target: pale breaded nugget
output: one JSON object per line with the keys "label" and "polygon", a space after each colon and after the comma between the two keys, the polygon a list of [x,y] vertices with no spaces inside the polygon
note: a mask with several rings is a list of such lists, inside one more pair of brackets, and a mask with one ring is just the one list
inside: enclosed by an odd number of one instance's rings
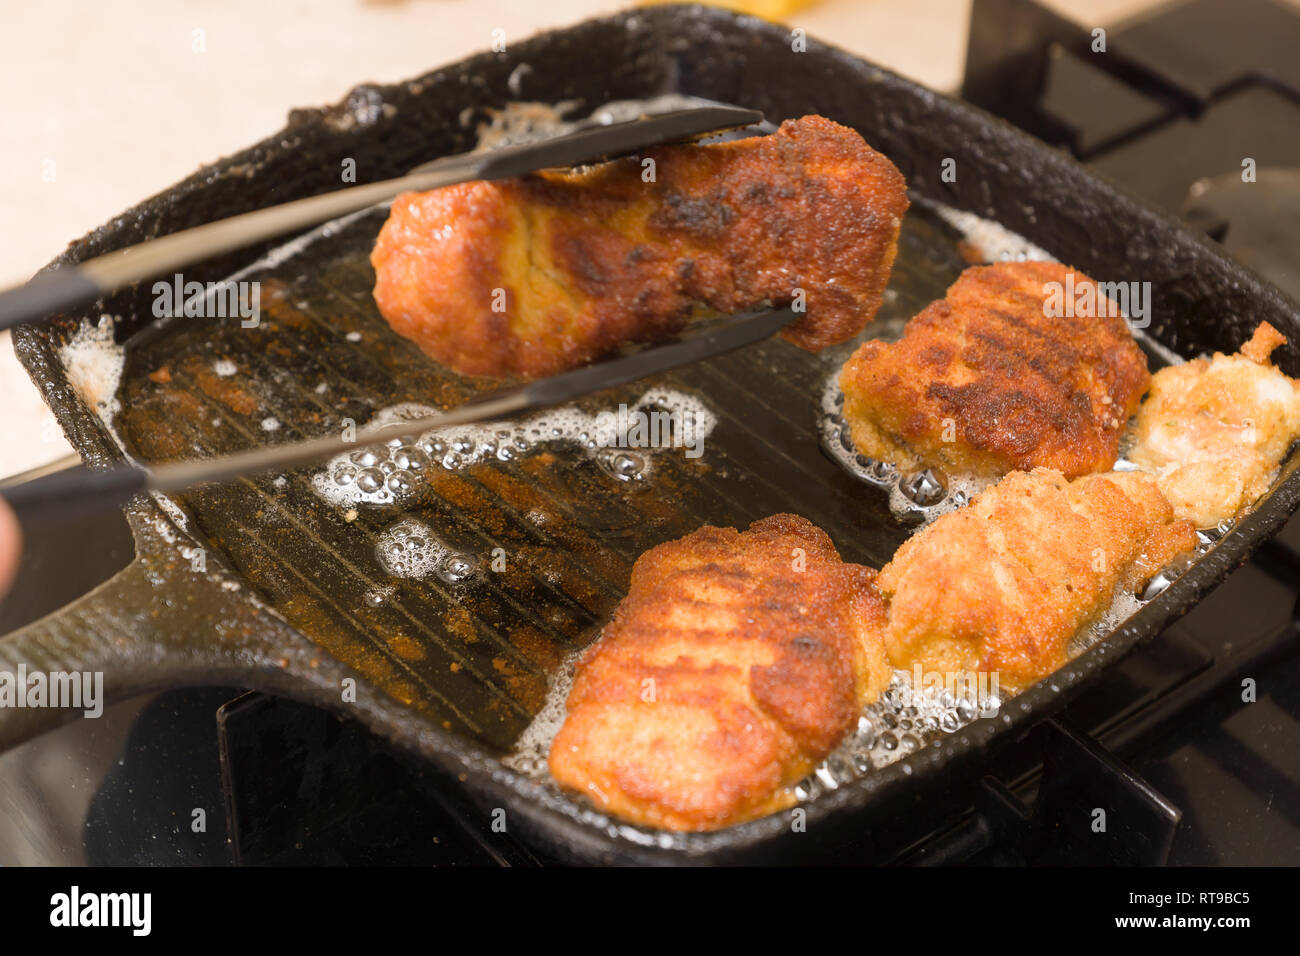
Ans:
{"label": "pale breaded nugget", "polygon": [[846,363],[840,375],[845,414],[856,447],[867,457],[895,463],[905,473],[930,468],[943,475],[998,476],[1012,470],[1051,467],[1070,477],[1108,469],[1116,460],[1119,439],[1149,382],[1145,358],[1113,304],[1105,317],[1052,316],[1045,284],[1072,281],[1076,290],[1094,281],[1061,264],[1046,262],[1006,262],[966,269],[941,300],[931,304],[909,322],[899,342],[865,342]]}
{"label": "pale breaded nugget", "polygon": [[1159,370],[1152,378],[1150,395],[1138,413],[1130,459],[1155,476],[1177,514],[1204,528],[1214,527],[1263,495],[1273,480],[1283,457],[1300,433],[1300,384],[1270,364],[1269,355],[1287,340],[1271,326],[1263,322],[1237,355],[1216,354],[1210,359],[1198,359]]}
{"label": "pale breaded nugget", "polygon": [[397,198],[370,258],[376,271],[375,301],[388,323],[432,358],[465,374],[533,378],[581,365],[628,344],[660,340],[682,329],[698,305],[720,312],[740,311],[763,303],[790,304],[803,289],[807,312],[782,333],[795,344],[813,351],[850,338],[877,312],[893,261],[901,220],[908,206],[904,179],[888,159],[868,146],[857,133],[820,116],[787,121],[772,135],[717,144],[668,146],[645,153],[655,163],[651,182],[641,158],[625,158],[583,172],[545,173],[513,180],[469,183]]}
{"label": "pale breaded nugget", "polygon": [[885,645],[892,666],[946,674],[996,671],[1000,687],[1017,692],[1065,664],[1070,639],[1109,607],[1118,589],[1134,589],[1180,553],[1194,548],[1197,540],[1191,523],[1177,520],[1153,478],[1138,472],[1105,473],[1068,481],[1059,471],[1038,468],[1029,473],[1013,472],[975,498],[969,506],[947,514],[905,542],[875,580],[886,601]]}
{"label": "pale breaded nugget", "polygon": [[677,831],[714,829],[766,814],[792,801],[785,788],[808,774],[855,724],[863,705],[877,699],[891,678],[879,637],[882,622],[879,597],[871,586],[874,570],[842,562],[827,535],[802,517],[781,514],[756,522],[745,532],[709,526],[648,551],[635,563],[629,592],[600,639],[578,665],[564,724],[550,748],[549,767],[554,779],[622,819]]}

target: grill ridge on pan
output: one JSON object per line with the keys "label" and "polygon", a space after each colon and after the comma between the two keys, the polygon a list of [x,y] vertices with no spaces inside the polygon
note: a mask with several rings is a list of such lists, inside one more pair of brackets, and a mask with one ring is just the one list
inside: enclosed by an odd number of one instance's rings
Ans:
{"label": "grill ridge on pan", "polygon": [[[856,549],[871,537],[856,519],[864,493],[819,453],[813,403],[791,388],[784,408],[763,397],[763,383],[823,379],[834,364],[774,340],[744,355],[665,376],[662,384],[701,395],[720,420],[697,463],[672,450],[649,455],[650,476],[631,485],[599,472],[586,454],[559,443],[507,463],[492,462],[453,472],[425,469],[422,489],[405,506],[360,506],[350,522],[312,490],[309,470],[202,489],[183,498],[208,538],[218,540],[233,565],[291,622],[395,695],[491,746],[507,750],[540,704],[548,681],[565,657],[592,638],[625,590],[632,562],[651,545],[708,523],[743,524],[784,507],[800,508]],[[375,223],[368,218],[317,242],[268,270],[248,273],[247,281],[262,281],[266,303],[258,330],[242,329],[238,320],[178,324],[130,349],[119,431],[135,455],[153,461],[158,445],[192,456],[231,453],[270,440],[299,441],[351,416],[365,422],[383,407],[466,390],[459,376],[436,369],[387,328],[367,294],[373,279],[365,260]],[[462,585],[447,585],[434,575],[417,582],[389,580],[376,570],[374,555],[379,532],[399,514],[416,518],[479,559],[479,572]],[[884,524],[866,558],[882,562],[906,532]],[[613,542],[604,539],[592,506],[639,533]],[[627,387],[589,404],[604,409],[632,400],[652,382]],[[496,547],[523,572],[503,577],[484,569]],[[930,277],[930,290],[948,283],[961,263],[953,252],[948,269]],[[533,660],[512,642],[524,629],[536,633]],[[439,684],[468,682],[462,703]],[[390,586],[396,591],[372,607],[366,597]],[[896,272],[904,286],[914,272],[904,263]],[[263,419],[275,419],[274,433],[258,434]],[[223,377],[211,369],[220,361],[234,368]],[[168,382],[153,380],[165,368]]]}
{"label": "grill ridge on pan", "polygon": [[[531,551],[503,583],[481,568],[466,586],[382,581],[372,557],[383,520],[363,508],[351,523],[315,498],[305,474],[254,479],[188,496],[189,533],[214,551],[213,564],[242,574],[241,608],[264,625],[267,655],[307,635],[329,654],[314,670],[296,643],[281,673],[261,665],[248,681],[355,714],[386,736],[461,776],[486,807],[505,806],[509,818],[552,851],[578,859],[746,860],[777,849],[789,859],[899,821],[908,808],[956,798],[975,782],[974,766],[997,746],[1054,710],[1094,672],[1184,611],[1286,518],[1300,496],[1295,460],[1284,466],[1282,483],[1220,545],[1107,641],[1010,703],[995,721],[982,721],[808,805],[807,832],[795,836],[781,814],[712,834],[652,835],[623,828],[500,765],[497,757],[524,725],[557,661],[596,636],[640,551],[709,522],[736,526],[777,511],[801,512],[828,532],[846,559],[880,566],[906,535],[880,494],[844,474],[820,452],[816,424],[822,385],[852,345],[814,357],[771,343],[668,377],[672,388],[702,394],[720,419],[698,462],[669,451],[655,455],[653,477],[640,488],[619,483],[587,460],[549,465],[535,457],[441,478],[414,506],[450,544],[482,556],[489,544]],[[668,89],[761,109],[774,120],[816,111],[854,127],[898,165],[917,194],[996,219],[1093,276],[1153,280],[1156,312],[1149,334],[1185,355],[1208,349],[1234,350],[1254,323],[1267,319],[1292,339],[1279,364],[1292,375],[1300,371],[1300,320],[1293,304],[1206,244],[998,121],[818,43],[793,55],[784,29],[717,10],[687,6],[633,12],[556,32],[388,88],[362,88],[339,108],[295,113],[286,132],[200,173],[97,231],[64,256],[74,261],[163,232],[331,187],[338,156],[351,155],[372,179],[473,143],[458,114],[518,99],[580,100],[584,112],[608,100],[646,97]],[[400,401],[453,403],[469,393],[385,329],[369,300],[367,252],[381,218],[363,217],[282,264],[265,340],[255,347],[239,328],[176,325],[134,351],[120,426],[139,455],[187,456],[311,434]],[[117,447],[71,391],[56,352],[84,316],[70,315],[44,329],[19,329],[15,347],[77,446],[95,463],[118,457]],[[907,317],[942,291],[963,265],[954,243],[915,206],[906,224],[883,321]],[[224,356],[267,388],[256,418],[233,410],[219,383],[175,380],[174,398],[191,416],[168,414],[145,403],[153,362],[208,364]],[[147,287],[112,296],[103,311],[122,316],[121,339],[150,318]],[[160,560],[165,544],[145,528],[158,514],[147,499],[130,510],[144,560]],[[219,280],[262,254],[259,248],[187,269],[186,279]],[[338,704],[338,674],[358,674],[362,694],[351,708]],[[196,580],[185,598],[215,608],[231,598]],[[353,102],[390,104],[393,112],[366,110],[372,125],[345,122]],[[142,655],[170,645],[138,615]],[[520,520],[539,499],[559,512],[550,525]],[[222,663],[222,648],[173,640],[200,659]],[[522,61],[533,66],[520,96],[510,93],[507,78]],[[220,669],[211,664],[176,668],[171,679],[193,681]],[[605,408],[641,395],[635,385],[594,401]],[[958,156],[958,182],[939,181],[940,159]],[[368,606],[365,590],[394,585],[391,603]],[[276,417],[278,431],[262,431],[260,417]],[[249,583],[275,612],[258,610]],[[150,599],[121,585],[122,600]],[[475,612],[467,631],[461,604]],[[331,667],[329,653],[352,669]]]}

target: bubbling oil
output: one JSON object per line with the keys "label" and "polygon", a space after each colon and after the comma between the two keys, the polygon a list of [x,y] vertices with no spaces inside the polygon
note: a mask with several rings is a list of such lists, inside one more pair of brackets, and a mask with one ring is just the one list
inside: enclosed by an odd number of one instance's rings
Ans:
{"label": "bubbling oil", "polygon": [[891,683],[878,700],[863,709],[856,725],[811,774],[792,788],[797,800],[806,801],[888,766],[942,737],[966,727],[980,717],[995,716],[1003,702],[997,693],[956,693],[953,688],[915,687],[908,671],[894,670]]}
{"label": "bubbling oil", "polygon": [[976,495],[993,483],[993,479],[967,475],[950,476],[946,485],[929,469],[910,475],[903,475],[893,463],[869,458],[860,453],[853,441],[849,424],[843,414],[844,395],[839,386],[837,370],[828,380],[822,394],[819,433],[824,451],[849,474],[888,493],[891,512],[898,518],[909,521],[920,518],[920,527],[926,526],[942,515],[964,506]]}
{"label": "bubbling oil", "polygon": [[473,556],[456,551],[436,536],[432,529],[422,522],[412,518],[404,518],[389,526],[380,533],[376,546],[376,560],[393,577],[419,579],[435,575],[447,583],[455,584],[465,580],[475,572],[476,561]]}
{"label": "bubbling oil", "polygon": [[954,208],[942,203],[920,197],[913,197],[913,202],[932,211],[960,233],[965,241],[987,262],[1012,261],[1060,261],[1046,250],[997,222],[967,211]]}
{"label": "bubbling oil", "polygon": [[[808,776],[789,789],[798,802],[808,801],[901,760],[981,718],[995,718],[1014,697],[989,686],[965,689],[915,686],[908,671],[894,670],[890,685],[878,700],[864,707],[855,726]],[[856,451],[842,413],[843,397],[834,374],[823,389],[820,428],[823,448],[848,471],[868,483],[889,490],[891,508],[897,516],[921,517],[923,526],[958,507],[962,507],[994,480],[957,477],[946,488],[930,471],[903,478],[893,464],[867,459]],[[1067,646],[1071,660],[1106,638],[1180,576],[1196,558],[1208,551],[1232,526],[1227,522],[1217,528],[1199,531],[1196,551],[1177,559],[1150,580],[1140,595],[1118,587],[1106,608],[1076,633]],[[554,786],[548,772],[549,750],[564,721],[578,657],[575,653],[553,675],[546,700],[503,763],[518,772]],[[623,837],[653,844],[663,836],[612,821],[609,825]],[[1115,465],[1116,470],[1133,470],[1136,466],[1123,457]]]}
{"label": "bubbling oil", "polygon": [[[854,728],[808,777],[791,788],[796,800],[807,800],[895,762],[934,740],[965,727],[981,716],[995,715],[1002,702],[996,692],[977,695],[956,693],[950,688],[914,687],[909,672],[895,669],[891,683],[878,700],[864,707]],[[503,764],[529,777],[550,783],[548,761],[551,746],[565,720],[567,699],[572,688],[579,653],[571,655],[553,675],[544,704],[520,736],[510,754],[503,758]]]}
{"label": "bubbling oil", "polygon": [[[677,430],[650,444],[627,447],[610,423],[618,421],[618,415],[586,412],[571,405],[515,421],[457,426],[429,431],[417,437],[397,438],[336,456],[312,477],[312,487],[319,496],[337,507],[352,508],[360,504],[389,505],[407,500],[420,488],[431,469],[457,471],[488,461],[511,461],[557,445],[593,459],[604,472],[622,482],[644,481],[651,475],[653,455],[681,445],[684,434],[695,448],[713,431],[717,418],[699,398],[673,389],[657,388],[646,391],[628,410],[661,416]],[[405,403],[380,410],[371,422],[374,427],[399,429],[406,422],[438,414],[436,409],[417,403]]]}
{"label": "bubbling oil", "polygon": [[582,652],[577,652],[569,655],[551,677],[546,698],[541,708],[517,740],[514,749],[501,761],[507,766],[526,776],[549,782],[548,759],[552,744],[564,722],[567,712],[566,703],[573,684],[577,664]]}

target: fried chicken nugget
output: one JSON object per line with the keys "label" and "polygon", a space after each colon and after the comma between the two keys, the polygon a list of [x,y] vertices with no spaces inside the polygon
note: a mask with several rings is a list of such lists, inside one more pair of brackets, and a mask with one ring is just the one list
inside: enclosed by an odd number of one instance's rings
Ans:
{"label": "fried chicken nugget", "polygon": [[1287,340],[1267,322],[1260,324],[1237,355],[1217,354],[1160,370],[1153,376],[1150,395],[1138,413],[1130,458],[1136,465],[1154,474],[1178,516],[1192,520],[1200,528],[1213,528],[1262,496],[1275,478],[1280,462],[1300,433],[1300,381],[1288,377],[1270,363],[1270,354]]}
{"label": "fried chicken nugget", "polygon": [[805,116],[766,136],[709,145],[678,145],[649,150],[644,159],[629,157],[579,172],[548,172],[513,180],[469,183],[397,197],[372,253],[376,304],[394,330],[413,341],[431,358],[467,375],[539,377],[587,363],[628,344],[661,340],[681,330],[697,307],[732,313],[770,301],[790,305],[802,289],[807,313],[782,332],[787,339],[812,351],[852,338],[876,314],[894,258],[900,225],[908,204],[903,176],[855,132],[819,116]]}
{"label": "fried chicken nugget", "polygon": [[[1076,290],[1094,281],[1057,262],[1001,262],[965,270],[942,299],[929,305],[910,321],[898,343],[864,342],[840,372],[845,415],[856,447],[867,457],[893,463],[906,473],[931,468],[940,474],[997,477],[1012,470],[1052,467],[1069,477],[1106,470],[1115,463],[1121,434],[1149,384],[1146,360],[1116,307],[1093,309],[1110,314],[1088,318],[1051,315],[1049,283],[1072,284]],[[1110,302],[1096,290],[1097,302]]]}
{"label": "fried chicken nugget", "polygon": [[786,788],[810,772],[854,725],[864,704],[875,700],[891,680],[879,636],[883,619],[870,568],[842,562],[828,536],[804,518],[783,514],[757,521],[745,532],[709,526],[644,553],[634,566],[629,592],[602,636],[580,661],[568,700],[566,720],[550,748],[549,767],[555,780],[620,818],[649,826],[677,830],[710,830],[764,815],[793,801]]}
{"label": "fried chicken nugget", "polygon": [[875,581],[886,602],[885,646],[892,666],[942,674],[997,673],[1000,687],[1015,693],[1064,665],[1071,638],[1108,608],[1119,588],[1133,590],[1180,553],[1194,548],[1197,541],[1192,523],[1177,520],[1153,478],[1139,472],[1105,473],[1068,481],[1059,471],[1036,469],[1030,473],[1013,472],[975,498],[969,506],[945,515],[904,543]]}

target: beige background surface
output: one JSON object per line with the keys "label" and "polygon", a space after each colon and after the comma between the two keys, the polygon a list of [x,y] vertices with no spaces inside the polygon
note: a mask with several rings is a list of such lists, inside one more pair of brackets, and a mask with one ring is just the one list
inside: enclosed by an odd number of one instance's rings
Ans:
{"label": "beige background surface", "polygon": [[[330,0],[187,0],[134,0],[127,4],[93,0],[46,0],[29,4],[7,3],[0,38],[0,89],[5,117],[0,129],[0,286],[23,281],[76,237],[214,159],[253,143],[281,127],[290,108],[335,102],[360,81],[398,81],[488,47],[498,27],[509,41],[630,5],[598,0]],[[788,18],[790,23],[940,90],[956,87],[963,68],[970,0],[822,0]],[[4,441],[0,443],[0,474],[9,474],[51,460],[69,451],[44,405],[17,363],[6,336],[0,336],[0,409],[4,410]],[[1087,26],[1108,26],[1155,5],[1151,0],[1048,1],[1048,5]]]}

